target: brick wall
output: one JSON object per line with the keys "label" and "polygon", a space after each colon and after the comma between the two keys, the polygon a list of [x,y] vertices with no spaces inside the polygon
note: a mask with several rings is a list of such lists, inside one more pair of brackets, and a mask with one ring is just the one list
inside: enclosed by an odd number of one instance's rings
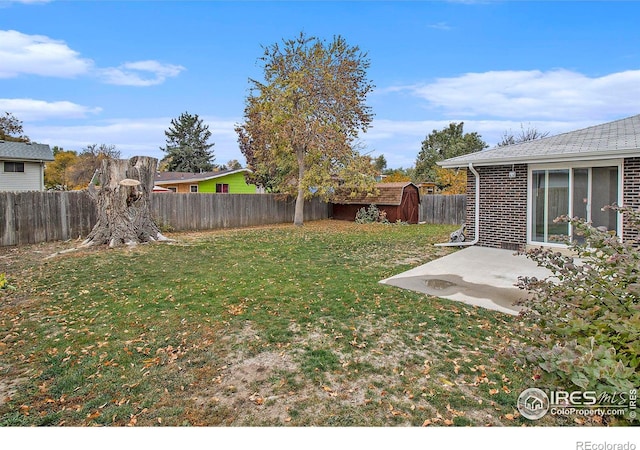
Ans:
{"label": "brick wall", "polygon": [[[482,246],[518,250],[523,250],[526,245],[527,201],[527,165],[519,164],[514,167],[510,165],[506,166],[480,167],[475,168],[479,174],[481,179],[480,194],[480,238],[478,244]],[[467,227],[466,234],[469,240],[474,239],[475,215],[475,177],[469,169],[467,175]],[[515,178],[509,178],[509,174],[513,170],[517,173]]]}
{"label": "brick wall", "polygon": [[[624,160],[624,166],[623,171],[624,175],[623,190],[624,205],[632,208],[637,211],[640,210],[640,157],[638,158],[628,158]],[[625,240],[639,240],[640,237],[639,229],[630,227],[628,223],[624,220],[623,225],[623,235]]]}

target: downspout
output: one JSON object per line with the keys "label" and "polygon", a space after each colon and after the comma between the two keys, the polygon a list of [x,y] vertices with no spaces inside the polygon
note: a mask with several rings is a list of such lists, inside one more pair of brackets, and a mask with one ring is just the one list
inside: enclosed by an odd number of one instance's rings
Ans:
{"label": "downspout", "polygon": [[40,170],[40,177],[39,175],[40,181],[40,191],[44,191],[45,189],[44,180],[44,176],[45,164],[44,160],[40,160],[41,169]]}
{"label": "downspout", "polygon": [[470,246],[475,245],[479,240],[479,230],[480,220],[479,216],[480,196],[480,178],[479,174],[473,166],[473,163],[470,162],[468,166],[469,170],[474,174],[475,180],[475,215],[474,238],[472,241],[438,243],[434,246],[445,247],[450,247],[459,246],[457,247]]}

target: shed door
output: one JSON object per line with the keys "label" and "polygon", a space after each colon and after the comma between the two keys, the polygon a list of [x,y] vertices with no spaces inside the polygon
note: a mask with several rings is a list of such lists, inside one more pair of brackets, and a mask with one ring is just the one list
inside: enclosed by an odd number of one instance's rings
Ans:
{"label": "shed door", "polygon": [[419,198],[417,190],[413,189],[405,189],[403,194],[402,207],[402,215],[401,220],[408,222],[413,224],[418,223],[418,216]]}

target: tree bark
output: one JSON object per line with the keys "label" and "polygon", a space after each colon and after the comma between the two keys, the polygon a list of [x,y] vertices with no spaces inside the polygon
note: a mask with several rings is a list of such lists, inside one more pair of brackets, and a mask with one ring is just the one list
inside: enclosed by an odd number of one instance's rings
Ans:
{"label": "tree bark", "polygon": [[302,181],[304,176],[305,171],[304,162],[304,150],[301,146],[296,149],[296,154],[298,166],[298,181],[297,196],[295,205],[294,220],[294,225],[299,226],[303,226],[304,216],[304,190],[302,185]]}
{"label": "tree bark", "polygon": [[97,201],[98,219],[96,224],[81,247],[100,245],[107,245],[112,248],[125,244],[130,246],[145,242],[161,241],[170,240],[162,235],[152,216],[150,208],[150,193],[152,192],[157,164],[157,159],[139,156],[128,160],[108,159],[102,161],[101,167],[98,171],[99,184],[96,188],[90,184],[89,191]]}

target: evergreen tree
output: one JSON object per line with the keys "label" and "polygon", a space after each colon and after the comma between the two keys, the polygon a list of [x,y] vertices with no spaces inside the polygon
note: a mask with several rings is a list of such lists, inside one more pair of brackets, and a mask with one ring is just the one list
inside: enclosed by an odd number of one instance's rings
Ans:
{"label": "evergreen tree", "polygon": [[162,165],[167,171],[190,172],[196,173],[210,171],[214,168],[214,154],[211,148],[215,145],[207,142],[211,136],[208,125],[204,125],[202,120],[197,114],[193,115],[185,112],[176,119],[171,119],[171,125],[165,133],[167,146],[159,148],[167,154],[162,161]]}

